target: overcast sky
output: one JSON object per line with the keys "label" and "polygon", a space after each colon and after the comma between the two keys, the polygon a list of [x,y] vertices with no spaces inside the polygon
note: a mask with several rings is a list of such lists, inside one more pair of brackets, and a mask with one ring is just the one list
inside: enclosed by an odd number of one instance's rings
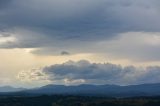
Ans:
{"label": "overcast sky", "polygon": [[[41,86],[49,83],[58,84],[80,84],[84,83],[99,84],[117,84],[122,85],[146,83],[155,83],[160,82],[160,78],[158,76],[160,69],[160,23],[160,0],[0,0],[0,79],[0,84],[3,85],[22,86],[27,87]],[[154,79],[151,75],[155,76]]]}

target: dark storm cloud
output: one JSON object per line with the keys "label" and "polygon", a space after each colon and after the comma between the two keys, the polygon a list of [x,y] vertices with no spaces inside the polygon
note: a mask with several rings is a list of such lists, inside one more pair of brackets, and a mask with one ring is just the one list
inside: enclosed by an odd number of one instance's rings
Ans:
{"label": "dark storm cloud", "polygon": [[62,51],[61,54],[62,55],[70,55],[70,53],[66,51]]}
{"label": "dark storm cloud", "polygon": [[113,1],[109,0],[104,0],[100,1],[94,0],[76,0],[78,1],[70,0],[67,1],[65,0],[60,1],[56,0],[26,0],[28,1],[23,0],[19,1],[20,0],[14,0],[6,9],[1,11],[1,12],[5,13],[0,15],[1,18],[0,21],[5,27],[13,28],[14,27],[23,27],[30,30],[42,33],[48,38],[64,40],[70,39],[87,40],[94,40],[106,38],[109,38],[121,32],[136,31],[159,31],[159,17],[159,11],[154,5],[154,1],[153,3],[148,0],[144,0],[140,1],[134,0],[129,1],[127,0],[117,0]]}
{"label": "dark storm cloud", "polygon": [[[109,41],[116,37],[121,33],[132,32],[160,32],[160,20],[159,22],[160,14],[160,7],[159,9],[160,2],[157,0],[109,0],[60,0],[7,0],[3,1],[1,0],[0,3],[0,11],[0,31],[5,31],[9,35],[16,38],[16,41],[6,42],[0,45],[1,48],[38,48],[38,50],[31,53],[37,54],[41,54],[52,55],[59,53],[64,50],[70,51],[73,53],[88,52],[97,51],[95,44],[102,41]],[[105,49],[104,45],[101,49]],[[111,54],[115,51],[111,50]],[[112,49],[117,49],[116,47]],[[142,49],[142,54],[144,53]],[[127,56],[124,52],[123,54]]]}
{"label": "dark storm cloud", "polygon": [[[36,0],[21,1],[15,0],[10,7],[6,8],[6,12],[4,9],[3,12],[4,14],[1,15],[1,19],[0,22],[5,25],[2,25],[9,28],[16,27],[24,27],[30,30],[39,32],[45,34],[46,37],[51,38],[57,38],[61,40],[73,39],[84,40],[94,40],[98,38],[103,38],[106,31],[110,34],[108,34],[104,36],[111,37],[114,29],[111,27],[115,27],[117,23],[113,22],[116,21],[116,17],[114,17],[107,12],[105,7],[108,6],[106,2],[106,1],[99,2],[95,1],[87,0],[89,1],[76,1],[72,0],[66,1],[65,0],[58,2],[60,1],[54,0],[55,1],[48,0],[44,2],[43,0],[38,1]],[[116,32],[121,30],[120,26],[119,28],[116,28]],[[106,5],[102,4],[105,3]]]}
{"label": "dark storm cloud", "polygon": [[[82,60],[77,62],[69,61],[63,64],[52,65],[50,66],[45,67],[38,71],[39,72],[43,74],[43,77],[48,78],[45,80],[47,80],[51,81],[55,83],[59,83],[61,82],[63,84],[67,83],[70,84],[87,83],[92,84],[113,84],[124,85],[133,84],[152,83],[156,83],[160,81],[160,76],[159,78],[160,71],[160,67],[156,66],[149,66],[145,68],[138,68],[133,66],[129,66],[123,67],[121,65],[111,64],[112,63],[101,64],[91,63],[85,60]],[[26,75],[28,76],[24,76],[23,75],[24,79],[30,77],[34,77],[37,79],[39,76],[37,75],[37,71],[28,72],[31,73]],[[42,76],[40,76],[40,78],[42,78]]]}
{"label": "dark storm cloud", "polygon": [[0,0],[0,9],[6,8],[13,0]]}

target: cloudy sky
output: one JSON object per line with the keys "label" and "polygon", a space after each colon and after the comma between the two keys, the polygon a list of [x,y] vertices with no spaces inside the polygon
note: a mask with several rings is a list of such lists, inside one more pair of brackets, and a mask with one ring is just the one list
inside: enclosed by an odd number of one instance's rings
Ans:
{"label": "cloudy sky", "polygon": [[41,86],[52,83],[55,84],[66,84],[70,85],[87,83],[92,84],[117,84],[122,85],[148,83],[156,83],[160,82],[160,57],[160,11],[160,0],[0,0],[0,76],[0,85],[7,85],[29,87]]}

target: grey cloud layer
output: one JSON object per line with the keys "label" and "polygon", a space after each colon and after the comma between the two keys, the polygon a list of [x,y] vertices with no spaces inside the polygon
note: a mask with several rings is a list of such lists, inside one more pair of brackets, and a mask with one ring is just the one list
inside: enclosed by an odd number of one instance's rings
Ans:
{"label": "grey cloud layer", "polygon": [[[133,84],[152,83],[156,83],[160,81],[160,76],[159,78],[160,71],[160,67],[156,66],[149,67],[145,68],[137,68],[133,66],[121,67],[123,66],[108,63],[106,64],[101,64],[91,63],[85,60],[82,60],[77,62],[69,61],[63,64],[59,64],[45,67],[43,68],[39,71],[33,71],[29,73],[31,74],[27,74],[27,77],[34,79],[35,77],[37,80],[38,76],[40,78],[42,78],[43,75],[48,80],[57,84],[59,83],[64,84],[79,84],[83,83],[94,84],[113,84],[124,85]],[[22,76],[24,77],[20,79],[26,78],[26,76]],[[42,74],[37,74],[37,72]]]}
{"label": "grey cloud layer", "polygon": [[[75,53],[84,52],[92,52],[93,50],[97,51],[103,51],[96,48],[95,44],[101,42],[102,40],[107,42],[118,36],[118,38],[120,33],[131,32],[160,32],[160,20],[159,22],[160,14],[160,7],[159,9],[160,2],[157,0],[109,0],[46,0],[7,0],[5,1],[0,1],[0,30],[7,33],[17,39],[15,42],[5,42],[4,44],[0,44],[0,48],[39,48],[39,50],[31,52],[37,54],[57,54],[53,52],[58,50],[58,54],[65,50]],[[104,51],[117,55],[115,52],[119,53],[117,50],[127,46],[118,47],[118,49],[111,46],[115,50],[109,50]],[[108,49],[108,47],[104,46],[103,45],[102,49]],[[120,54],[124,54],[127,56],[127,52],[123,52]],[[141,54],[145,53],[146,48],[145,51],[141,50]],[[147,55],[152,56],[152,53]],[[152,47],[156,49],[157,51],[158,48]],[[130,56],[126,57],[130,59]],[[149,46],[148,48],[153,48]],[[135,50],[140,50],[139,48]],[[139,54],[137,52],[137,57]],[[124,57],[123,55],[119,57]],[[80,48],[84,47],[84,49]]]}
{"label": "grey cloud layer", "polygon": [[23,0],[19,1],[20,0],[13,0],[15,1],[10,0],[11,3],[8,3],[8,6],[0,11],[0,17],[1,17],[0,21],[2,25],[1,26],[12,28],[15,27],[23,27],[27,29],[45,34],[46,38],[58,39],[65,40],[69,39],[88,40],[94,40],[111,37],[116,33],[132,31],[159,31],[159,19],[160,15],[159,13],[159,9],[155,6],[157,2],[150,2],[150,0],[141,0],[143,1],[135,0],[117,0],[113,1],[109,0],[100,0],[102,1],[92,0],[64,0],[60,1],[56,0],[26,0],[28,1]]}

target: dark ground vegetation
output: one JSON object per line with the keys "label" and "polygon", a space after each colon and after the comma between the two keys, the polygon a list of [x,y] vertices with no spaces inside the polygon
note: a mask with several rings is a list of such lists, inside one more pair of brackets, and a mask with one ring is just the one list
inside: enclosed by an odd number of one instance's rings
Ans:
{"label": "dark ground vegetation", "polygon": [[75,96],[68,96],[56,95],[52,96],[42,95],[44,96],[28,97],[5,97],[5,96],[0,98],[0,106],[160,106],[160,97],[146,97],[128,98],[116,98],[98,97],[93,97]]}

